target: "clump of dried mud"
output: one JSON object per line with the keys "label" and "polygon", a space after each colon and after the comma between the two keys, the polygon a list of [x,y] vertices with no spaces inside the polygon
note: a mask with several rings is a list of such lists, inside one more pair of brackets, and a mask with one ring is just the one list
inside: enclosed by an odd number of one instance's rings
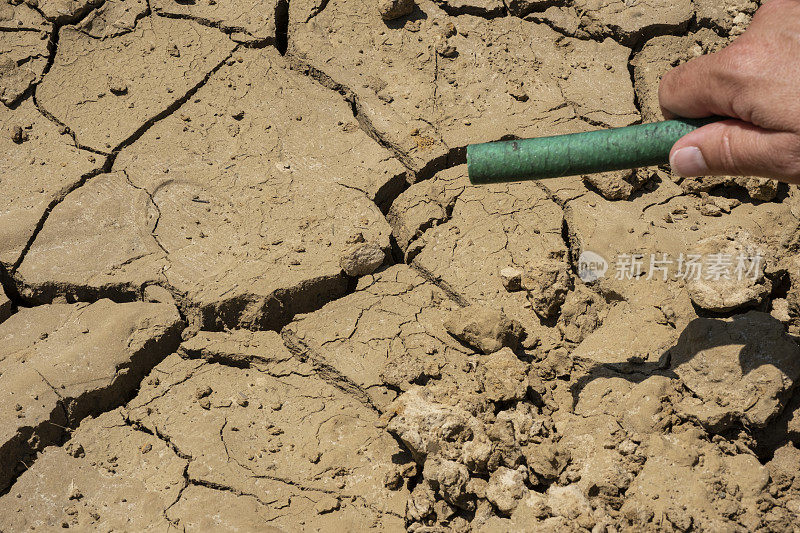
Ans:
{"label": "clump of dried mud", "polygon": [[[726,45],[745,29],[758,4],[746,1],[558,2],[519,0],[292,0],[176,2],[172,0],[0,1],[0,283],[0,531],[286,530],[527,531],[796,531],[800,518],[800,279],[800,199],[797,189],[756,178],[678,179],[663,168],[482,187],[469,186],[462,158],[467,143],[588,130],[658,120],[657,81],[670,67]],[[679,276],[691,255],[732,259],[747,276]],[[607,262],[607,270],[582,279],[586,252]]]}

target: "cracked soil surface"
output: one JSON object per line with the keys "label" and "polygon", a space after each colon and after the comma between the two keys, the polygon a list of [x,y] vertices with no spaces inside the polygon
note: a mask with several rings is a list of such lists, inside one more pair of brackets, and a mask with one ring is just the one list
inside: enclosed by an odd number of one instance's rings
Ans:
{"label": "cracked soil surface", "polygon": [[[583,131],[659,120],[658,82],[669,67],[719,49],[744,31],[759,3],[746,0],[393,0],[388,2],[348,0],[0,0],[0,518],[0,533],[23,531],[589,531],[799,531],[800,517],[800,190],[756,177],[681,179],[660,168],[477,187],[468,182],[463,152],[469,143]],[[646,270],[650,260],[685,254],[745,256],[746,278],[679,277]],[[608,260],[608,271],[595,280],[580,275],[584,251]],[[614,264],[641,253],[645,269],[618,276]]]}

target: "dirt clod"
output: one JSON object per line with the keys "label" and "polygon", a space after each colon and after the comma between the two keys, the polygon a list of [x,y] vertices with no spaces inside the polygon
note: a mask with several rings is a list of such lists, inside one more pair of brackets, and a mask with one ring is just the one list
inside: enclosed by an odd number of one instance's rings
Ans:
{"label": "dirt clod", "polygon": [[514,320],[510,319],[500,310],[492,309],[479,305],[473,305],[468,307],[451,311],[444,324],[449,333],[464,343],[477,349],[486,354],[494,353],[504,347],[516,348],[524,334],[522,326]]}
{"label": "dirt clod", "polygon": [[374,272],[378,267],[382,265],[386,257],[385,253],[379,246],[374,243],[365,243],[354,245],[345,251],[340,260],[340,265],[347,275],[353,277],[359,277]]}
{"label": "dirt clod", "polygon": [[521,289],[521,283],[523,272],[519,269],[511,267],[506,267],[501,270],[500,273],[501,280],[506,290],[510,292],[516,291]]}
{"label": "dirt clod", "polygon": [[487,399],[497,402],[506,402],[524,399],[528,387],[527,374],[527,366],[517,358],[510,348],[505,347],[480,359],[477,373],[478,378],[482,383]]}
{"label": "dirt clod", "polygon": [[710,237],[699,241],[696,246],[695,263],[701,263],[706,270],[694,272],[687,282],[689,294],[695,304],[705,309],[721,312],[760,304],[771,290],[771,282],[764,276],[764,270],[767,259],[763,250],[753,239],[751,235],[743,230]]}
{"label": "dirt clod", "polygon": [[116,78],[112,78],[109,82],[109,89],[111,93],[118,96],[126,94],[128,91],[128,87],[126,83]]}
{"label": "dirt clod", "polygon": [[508,515],[514,510],[527,491],[525,484],[526,473],[524,467],[514,470],[504,467],[499,467],[492,475],[486,488],[486,497],[497,509],[503,515]]}
{"label": "dirt clod", "polygon": [[546,319],[555,316],[559,311],[572,285],[572,280],[569,273],[569,266],[564,259],[562,253],[558,252],[538,265],[526,271],[521,278],[521,288],[525,290],[534,311],[541,317]]}
{"label": "dirt clod", "polygon": [[739,420],[758,427],[763,427],[782,410],[792,386],[800,375],[800,349],[783,331],[783,326],[775,319],[764,313],[752,311],[729,320],[695,319],[684,331],[672,353],[672,367],[686,385],[698,397],[686,399],[679,407],[705,425],[718,429]]}
{"label": "dirt clod", "polygon": [[314,510],[319,514],[323,514],[330,513],[339,509],[340,507],[340,502],[338,498],[331,496],[325,496],[319,500],[314,507]]}
{"label": "dirt clod", "polygon": [[11,127],[11,138],[14,143],[20,144],[28,140],[28,134],[20,125],[16,125]]}
{"label": "dirt clod", "polygon": [[378,9],[382,19],[386,21],[391,21],[401,17],[403,17],[412,13],[415,7],[414,0],[379,0]]}

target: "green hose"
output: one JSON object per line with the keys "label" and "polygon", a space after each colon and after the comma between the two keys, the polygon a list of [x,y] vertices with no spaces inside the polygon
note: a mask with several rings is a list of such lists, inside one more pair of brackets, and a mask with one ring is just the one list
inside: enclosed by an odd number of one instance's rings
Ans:
{"label": "green hose", "polygon": [[610,129],[556,136],[468,145],[467,150],[468,175],[472,184],[481,184],[550,178],[594,173],[656,165],[667,163],[670,150],[677,140],[697,128],[720,119],[719,116],[701,119],[681,119]]}

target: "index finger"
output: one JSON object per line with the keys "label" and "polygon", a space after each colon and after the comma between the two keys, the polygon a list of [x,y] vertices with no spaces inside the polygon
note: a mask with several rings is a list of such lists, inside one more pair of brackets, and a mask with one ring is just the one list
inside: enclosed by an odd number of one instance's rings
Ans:
{"label": "index finger", "polygon": [[715,115],[726,116],[734,116],[730,105],[732,88],[731,69],[725,69],[726,57],[718,53],[698,57],[667,72],[663,77],[659,86],[659,102],[662,112],[666,118],[684,117],[689,118],[701,118]]}

